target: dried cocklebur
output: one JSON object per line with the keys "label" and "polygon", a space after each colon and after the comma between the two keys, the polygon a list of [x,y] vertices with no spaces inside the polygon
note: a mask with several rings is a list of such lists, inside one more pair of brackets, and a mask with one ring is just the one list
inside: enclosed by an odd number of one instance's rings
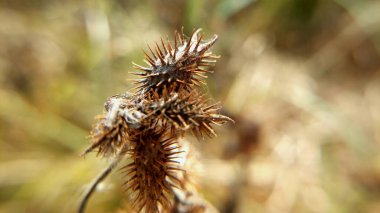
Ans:
{"label": "dried cocklebur", "polygon": [[[206,100],[200,90],[205,78],[205,74],[209,72],[217,57],[211,53],[210,49],[217,39],[216,34],[211,40],[204,42],[200,29],[194,31],[187,40],[184,34],[175,32],[174,45],[170,41],[164,42],[161,38],[161,46],[156,42],[155,52],[149,47],[151,57],[145,52],[145,56],[148,67],[134,65],[143,73],[136,73],[141,77],[136,82],[137,86],[136,90],[129,94],[112,96],[105,104],[105,113],[98,118],[98,123],[91,133],[91,145],[83,152],[86,154],[94,150],[100,155],[106,157],[116,156],[116,160],[126,156],[133,161],[121,169],[126,175],[125,184],[127,188],[127,192],[134,195],[134,206],[136,211],[154,212],[169,211],[175,202],[174,188],[186,191],[183,187],[185,179],[180,179],[181,175],[186,171],[177,160],[182,151],[178,141],[187,130],[191,131],[199,138],[205,136],[212,136],[216,135],[212,125],[219,125],[231,119],[219,113],[219,105]],[[98,183],[108,175],[118,163],[114,161],[99,177],[90,188],[91,189],[83,201],[81,207],[81,213],[89,197]]]}
{"label": "dried cocklebur", "polygon": [[207,101],[203,96],[196,92],[193,92],[183,95],[175,93],[172,94],[172,98],[164,97],[156,100],[152,98],[151,103],[146,109],[145,114],[151,115],[163,120],[163,122],[173,125],[175,129],[184,131],[191,130],[196,137],[200,138],[206,136],[211,137],[216,135],[216,134],[211,124],[220,125],[228,121],[232,121],[229,117],[221,115],[219,112],[221,108],[218,103],[207,104],[211,101]]}
{"label": "dried cocklebur", "polygon": [[134,205],[138,211],[144,208],[146,212],[158,212],[159,207],[167,210],[172,204],[172,199],[173,195],[172,190],[173,187],[181,188],[181,182],[177,177],[176,173],[182,171],[179,166],[175,156],[181,152],[176,150],[178,149],[177,138],[167,135],[165,125],[160,130],[154,129],[147,129],[138,131],[130,138],[132,147],[128,152],[132,162],[122,168],[127,175],[128,179],[125,183],[130,193],[135,195]]}
{"label": "dried cocklebur", "polygon": [[134,64],[136,68],[144,72],[135,74],[142,77],[136,81],[139,93],[146,94],[152,89],[160,94],[164,87],[177,92],[179,88],[183,88],[188,91],[192,90],[194,85],[200,86],[205,83],[201,78],[206,78],[205,73],[212,72],[208,69],[212,67],[218,57],[212,54],[209,50],[211,46],[217,41],[217,35],[207,42],[203,42],[204,33],[197,37],[201,30],[199,29],[192,32],[190,38],[186,40],[184,34],[175,32],[174,41],[174,46],[171,45],[170,41],[164,42],[161,38],[161,46],[157,43],[156,43],[154,52],[148,45],[151,55],[145,52],[145,56],[148,67],[144,67],[136,64]]}
{"label": "dried cocklebur", "polygon": [[108,99],[104,106],[105,108],[105,113],[97,117],[97,123],[91,132],[90,137],[91,145],[83,152],[82,156],[96,149],[99,155],[106,156],[114,155],[121,146],[128,143],[127,136],[128,131],[127,130],[128,126],[139,123],[143,115],[138,111],[133,108],[135,104],[131,98],[131,95],[115,95]]}

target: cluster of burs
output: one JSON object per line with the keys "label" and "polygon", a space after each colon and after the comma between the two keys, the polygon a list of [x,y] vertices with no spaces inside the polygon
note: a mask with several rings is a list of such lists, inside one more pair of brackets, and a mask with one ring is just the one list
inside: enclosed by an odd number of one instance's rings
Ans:
{"label": "cluster of burs", "polygon": [[84,155],[95,150],[99,156],[121,159],[125,155],[130,161],[120,169],[126,176],[125,186],[133,205],[133,211],[140,212],[203,212],[207,207],[204,202],[197,202],[190,198],[196,196],[196,191],[189,185],[190,173],[186,160],[189,154],[189,147],[183,139],[186,132],[190,132],[199,139],[215,136],[213,125],[219,125],[232,120],[226,116],[219,114],[220,106],[205,97],[204,90],[206,74],[212,72],[211,69],[218,57],[212,54],[210,49],[217,40],[217,36],[205,41],[202,34],[199,29],[193,31],[190,37],[186,37],[183,32],[175,32],[173,41],[161,41],[155,44],[154,48],[148,47],[150,54],[145,53],[146,67],[133,64],[140,72],[134,73],[140,77],[135,81],[136,87],[127,94],[111,96],[105,104],[105,112],[99,116],[90,136],[91,144],[85,151]]}

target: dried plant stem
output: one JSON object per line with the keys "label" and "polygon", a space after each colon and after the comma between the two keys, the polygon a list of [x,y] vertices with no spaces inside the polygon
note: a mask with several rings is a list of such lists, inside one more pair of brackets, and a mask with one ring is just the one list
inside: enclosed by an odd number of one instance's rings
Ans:
{"label": "dried plant stem", "polygon": [[94,192],[97,187],[113,170],[122,160],[127,150],[127,145],[124,145],[124,146],[117,154],[112,160],[112,162],[96,177],[87,189],[81,201],[78,209],[78,213],[84,213],[85,211],[86,205],[91,196]]}

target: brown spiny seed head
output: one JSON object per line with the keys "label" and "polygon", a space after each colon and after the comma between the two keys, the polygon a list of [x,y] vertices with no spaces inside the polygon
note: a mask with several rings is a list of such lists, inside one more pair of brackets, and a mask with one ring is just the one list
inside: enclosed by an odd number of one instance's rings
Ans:
{"label": "brown spiny seed head", "polygon": [[134,204],[135,209],[139,212],[143,209],[147,212],[159,212],[159,209],[168,209],[172,204],[173,195],[172,188],[174,187],[181,188],[181,182],[177,177],[176,173],[182,171],[179,167],[178,163],[176,159],[179,153],[177,139],[169,136],[166,133],[166,128],[162,128],[162,130],[151,129],[137,130],[135,134],[130,138],[131,142],[131,149],[128,151],[132,162],[121,169],[127,174],[128,181],[125,183],[128,191],[135,195]]}
{"label": "brown spiny seed head", "polygon": [[98,155],[106,156],[107,157],[116,154],[116,152],[123,144],[127,143],[127,133],[126,131],[127,125],[125,121],[121,116],[117,116],[110,122],[108,115],[102,115],[97,117],[98,122],[94,127],[90,134],[91,145],[83,152],[82,156],[94,150],[97,150]]}
{"label": "brown spiny seed head", "polygon": [[169,41],[165,44],[161,38],[161,47],[157,42],[153,51],[149,46],[150,54],[145,53],[146,62],[149,67],[145,67],[134,64],[136,68],[144,72],[136,74],[142,77],[137,81],[139,93],[145,94],[151,91],[152,89],[160,93],[164,87],[170,88],[174,86],[177,92],[181,85],[190,92],[193,85],[199,86],[206,83],[202,79],[207,77],[205,75],[215,63],[218,57],[212,54],[209,50],[216,41],[218,36],[216,34],[211,40],[203,42],[204,33],[199,36],[201,29],[195,30],[187,40],[182,33],[175,32],[174,42],[173,47]]}
{"label": "brown spiny seed head", "polygon": [[[174,201],[175,187],[182,191],[187,191],[182,167],[186,158],[183,147],[179,145],[179,140],[189,130],[199,138],[210,137],[216,135],[213,126],[232,120],[226,116],[220,114],[220,106],[205,99],[199,86],[205,84],[204,79],[218,57],[213,55],[210,50],[217,39],[216,35],[209,40],[203,41],[204,34],[200,34],[200,29],[193,31],[190,37],[186,37],[183,33],[175,33],[173,42],[161,40],[154,48],[148,47],[150,53],[144,53],[148,67],[134,65],[143,72],[136,74],[141,77],[137,82],[137,90],[132,90],[133,94],[115,95],[108,99],[104,106],[106,111],[100,116],[90,135],[91,145],[85,150],[84,155],[94,150],[100,155],[108,157],[112,154],[115,158],[113,162],[107,169],[108,174],[125,155],[129,156],[131,163],[121,168],[128,178],[125,184],[128,190],[134,197],[134,207],[137,212],[143,211],[149,213],[153,212],[170,211]],[[99,182],[95,182],[93,190]]]}
{"label": "brown spiny seed head", "polygon": [[105,108],[105,113],[97,117],[97,122],[90,134],[91,145],[84,151],[82,155],[84,155],[96,149],[99,155],[108,156],[116,153],[117,149],[118,149],[125,143],[127,143],[127,131],[128,125],[134,122],[138,122],[141,115],[130,109],[133,104],[130,96],[126,95],[115,95],[108,99],[104,106]]}
{"label": "brown spiny seed head", "polygon": [[209,104],[207,100],[200,94],[194,91],[194,92],[183,94],[174,93],[170,96],[155,100],[156,99],[151,100],[150,105],[146,107],[145,115],[161,118],[164,123],[174,127],[174,129],[185,131],[190,130],[199,138],[204,138],[204,136],[211,137],[217,135],[216,134],[211,124],[220,125],[228,121],[232,121],[229,117],[219,114],[220,108],[219,104]]}

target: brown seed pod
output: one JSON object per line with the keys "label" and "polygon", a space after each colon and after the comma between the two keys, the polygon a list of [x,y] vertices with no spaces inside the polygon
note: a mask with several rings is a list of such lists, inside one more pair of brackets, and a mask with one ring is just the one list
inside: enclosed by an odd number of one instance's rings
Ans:
{"label": "brown seed pod", "polygon": [[126,183],[128,191],[135,195],[134,206],[138,213],[143,209],[147,212],[159,212],[159,209],[168,209],[172,204],[173,196],[172,187],[181,188],[181,182],[177,177],[176,173],[181,170],[176,159],[180,151],[177,151],[178,147],[177,138],[168,136],[166,134],[167,127],[160,130],[143,128],[145,130],[136,130],[136,133],[130,138],[132,147],[129,152],[129,154],[133,162],[122,168],[127,175],[128,179]]}
{"label": "brown seed pod", "polygon": [[124,130],[126,127],[125,121],[119,116],[110,126],[106,116],[102,115],[98,117],[98,122],[95,127],[91,132],[90,137],[92,144],[83,152],[82,156],[87,154],[97,148],[98,155],[107,156],[111,155],[116,153],[117,149],[119,149],[122,145],[122,144],[126,143],[126,131]]}
{"label": "brown seed pod", "polygon": [[127,130],[128,124],[138,119],[131,116],[127,116],[126,110],[131,101],[129,96],[121,95],[115,95],[108,99],[108,100],[105,104],[105,113],[97,117],[97,123],[94,127],[89,136],[92,143],[83,153],[82,156],[96,149],[97,149],[98,155],[107,156],[115,154],[118,149],[125,143],[127,143]]}
{"label": "brown seed pod", "polygon": [[217,39],[217,35],[207,42],[202,41],[204,34],[202,34],[198,37],[201,29],[193,31],[189,39],[185,39],[184,34],[175,32],[174,37],[174,45],[172,45],[168,39],[166,45],[161,37],[161,47],[157,42],[154,51],[148,46],[151,55],[145,52],[145,57],[148,67],[143,67],[134,63],[134,67],[144,72],[134,74],[141,76],[141,79],[137,80],[139,93],[145,94],[153,89],[160,94],[164,87],[173,88],[177,93],[181,87],[182,88],[191,91],[191,87],[194,85],[200,85],[206,83],[201,79],[206,78],[205,73],[210,72],[209,69],[216,61],[217,57],[208,51]]}
{"label": "brown seed pod", "polygon": [[[79,212],[82,213],[90,195],[94,192],[97,186],[116,166],[126,155],[132,162],[121,169],[128,176],[125,184],[129,193],[135,195],[134,208],[137,212],[167,212],[174,208],[176,187],[180,191],[186,192],[185,175],[181,167],[186,159],[186,155],[182,153],[181,148],[178,141],[183,137],[185,132],[190,130],[197,138],[212,137],[216,134],[212,126],[221,124],[232,119],[220,114],[220,106],[207,100],[199,88],[204,82],[205,75],[213,65],[218,57],[213,55],[209,50],[217,39],[216,35],[208,41],[203,41],[203,34],[199,35],[201,29],[193,31],[189,38],[185,38],[185,34],[175,32],[174,44],[169,41],[165,43],[161,38],[161,46],[157,43],[154,51],[149,47],[151,55],[145,54],[147,67],[136,65],[134,66],[144,72],[136,74],[141,77],[137,82],[137,90],[133,90],[133,94],[116,95],[108,99],[105,105],[105,113],[98,117],[98,121],[90,136],[92,144],[85,150],[84,154],[96,150],[98,154],[107,157],[114,157],[112,162],[94,181],[81,203]],[[204,205],[193,205],[192,202],[181,201],[181,206],[202,210]]]}
{"label": "brown seed pod", "polygon": [[211,137],[217,135],[216,134],[211,124],[220,125],[228,121],[234,121],[226,116],[220,114],[219,112],[221,108],[218,103],[214,104],[208,104],[208,101],[201,95],[195,91],[194,91],[185,95],[183,93],[182,95],[175,93],[170,96],[155,100],[151,100],[151,104],[145,108],[149,111],[144,112],[149,115],[158,117],[175,129],[185,131],[190,129],[197,138],[204,138],[204,136]]}

